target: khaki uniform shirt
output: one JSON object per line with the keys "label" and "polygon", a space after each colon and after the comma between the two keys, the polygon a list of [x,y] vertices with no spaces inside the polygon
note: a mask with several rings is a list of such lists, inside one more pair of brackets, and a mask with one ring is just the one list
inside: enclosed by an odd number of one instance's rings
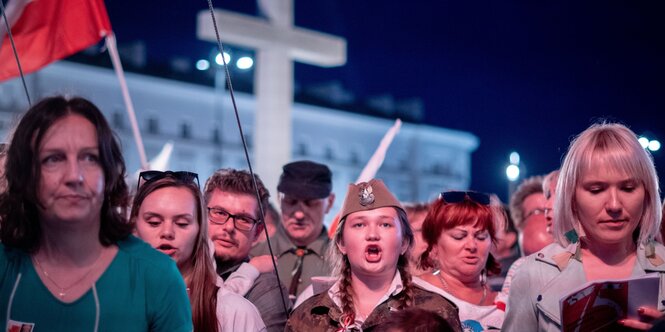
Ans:
{"label": "khaki uniform shirt", "polygon": [[[329,291],[318,294],[310,298],[295,309],[287,322],[285,331],[337,331],[344,324],[340,322],[342,313],[340,307],[333,298],[339,283],[338,281]],[[425,290],[412,283],[413,289],[414,307],[435,312],[449,323],[453,331],[462,331],[457,308],[452,302],[437,294]],[[400,310],[404,294],[399,273],[397,273],[396,278],[399,285],[385,296],[385,300],[378,305],[360,325],[356,324],[348,326],[347,330],[369,332],[374,331],[378,325],[387,321],[393,311]]]}
{"label": "khaki uniform shirt", "polygon": [[[331,269],[325,258],[326,252],[330,242],[325,226],[320,235],[311,243],[307,247],[311,252],[304,256],[302,273],[296,293],[296,296],[311,284],[311,277],[316,276],[327,276],[331,273]],[[291,250],[297,248],[289,239],[284,228],[280,225],[274,235],[270,238],[270,242],[278,263],[277,267],[280,280],[288,290],[291,283],[292,277],[292,272],[296,264],[298,256]],[[270,254],[267,243],[264,242],[258,245],[250,251],[251,256],[266,255]]]}

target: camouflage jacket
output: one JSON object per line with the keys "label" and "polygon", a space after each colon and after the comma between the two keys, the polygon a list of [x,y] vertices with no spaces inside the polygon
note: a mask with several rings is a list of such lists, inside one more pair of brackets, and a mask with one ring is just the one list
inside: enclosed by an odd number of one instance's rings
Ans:
{"label": "camouflage jacket", "polygon": [[[307,332],[320,331],[336,331],[341,327],[340,322],[341,311],[329,296],[327,292],[323,292],[308,299],[294,310],[287,322],[285,331]],[[414,306],[419,308],[436,312],[450,324],[454,331],[462,331],[458,313],[458,309],[452,302],[437,294],[425,290],[414,285],[413,287],[414,301]],[[377,306],[367,318],[361,326],[363,332],[371,332],[380,324],[387,320],[391,312],[399,309],[404,292],[400,292]]]}

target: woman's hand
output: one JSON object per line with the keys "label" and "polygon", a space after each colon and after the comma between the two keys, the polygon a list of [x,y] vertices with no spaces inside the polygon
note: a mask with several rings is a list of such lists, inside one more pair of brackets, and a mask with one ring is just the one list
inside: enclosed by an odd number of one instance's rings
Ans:
{"label": "woman's hand", "polygon": [[640,307],[638,310],[638,314],[643,317],[650,321],[648,323],[633,319],[624,319],[619,321],[618,323],[624,326],[635,329],[640,330],[649,330],[653,326],[652,322],[657,319],[664,315],[655,308],[649,307]]}
{"label": "woman's hand", "polygon": [[[260,273],[265,273],[272,272],[273,270],[273,264],[272,266],[273,258],[269,255],[262,255],[260,256],[256,256],[250,259],[249,265],[250,264],[256,268]],[[275,258],[274,257],[276,263],[276,256]]]}

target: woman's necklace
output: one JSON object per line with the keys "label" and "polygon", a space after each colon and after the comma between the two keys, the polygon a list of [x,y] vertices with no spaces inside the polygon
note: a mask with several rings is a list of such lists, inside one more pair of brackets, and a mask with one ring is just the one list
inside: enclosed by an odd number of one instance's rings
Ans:
{"label": "woman's necklace", "polygon": [[[458,294],[451,289],[448,284],[442,276],[439,270],[437,270],[432,273],[432,274],[437,276],[445,291],[459,298]],[[482,305],[485,300],[487,296],[487,286],[483,285],[481,286],[483,291],[481,299],[478,301],[478,305]]]}
{"label": "woman's necklace", "polygon": [[33,257],[34,261],[41,271],[46,278],[55,286],[61,290],[58,293],[58,295],[61,299],[65,297],[68,291],[89,276],[94,269],[101,256],[101,252],[97,259],[93,263],[86,273],[85,273],[78,279],[69,285],[65,287],[61,286],[54,280],[44,268],[39,260],[35,254]]}

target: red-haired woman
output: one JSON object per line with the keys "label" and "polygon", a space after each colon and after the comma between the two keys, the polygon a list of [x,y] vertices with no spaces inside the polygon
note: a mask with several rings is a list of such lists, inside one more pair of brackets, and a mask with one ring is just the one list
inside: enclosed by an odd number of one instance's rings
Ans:
{"label": "red-haired woman", "polygon": [[492,291],[486,282],[488,276],[500,273],[500,267],[489,252],[496,239],[496,235],[504,219],[503,209],[486,194],[475,192],[453,191],[442,193],[439,199],[433,202],[423,225],[423,236],[428,245],[421,257],[421,264],[425,268],[434,268],[434,272],[422,275],[418,278],[414,278],[414,283],[428,290],[439,293],[459,306],[459,314],[464,330],[478,331],[501,327],[505,313],[495,305],[496,292]]}

